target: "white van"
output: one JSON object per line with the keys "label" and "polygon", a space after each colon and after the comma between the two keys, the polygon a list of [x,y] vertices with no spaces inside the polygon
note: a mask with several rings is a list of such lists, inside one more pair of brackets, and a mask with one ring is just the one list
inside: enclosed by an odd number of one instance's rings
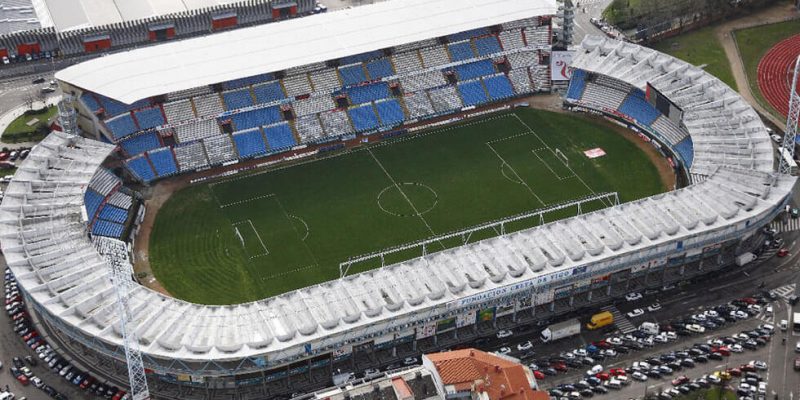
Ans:
{"label": "white van", "polygon": [[618,390],[622,388],[622,384],[621,383],[618,379],[614,378],[610,379],[611,380],[606,381],[605,386],[614,389],[618,389]]}

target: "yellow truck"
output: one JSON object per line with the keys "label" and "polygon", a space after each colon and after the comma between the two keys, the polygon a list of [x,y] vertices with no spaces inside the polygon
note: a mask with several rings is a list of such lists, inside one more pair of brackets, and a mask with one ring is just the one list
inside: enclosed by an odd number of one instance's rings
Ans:
{"label": "yellow truck", "polygon": [[586,325],[587,329],[592,330],[598,329],[609,325],[613,324],[614,320],[613,314],[608,311],[604,311],[593,315],[590,320]]}

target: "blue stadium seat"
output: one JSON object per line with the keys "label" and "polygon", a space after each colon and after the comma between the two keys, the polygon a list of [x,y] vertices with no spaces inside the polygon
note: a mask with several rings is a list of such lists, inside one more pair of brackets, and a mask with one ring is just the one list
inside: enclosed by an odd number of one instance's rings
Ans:
{"label": "blue stadium seat", "polygon": [[178,173],[178,168],[172,151],[168,146],[160,149],[154,150],[147,153],[157,175],[161,177],[172,175]]}
{"label": "blue stadium seat", "polygon": [[98,217],[103,220],[106,220],[118,223],[123,223],[127,220],[128,216],[127,210],[108,204],[106,204],[100,211]]}
{"label": "blue stadium seat", "polygon": [[687,170],[692,167],[694,153],[693,148],[693,142],[691,137],[687,137],[675,145],[675,149],[684,161],[685,167]]}
{"label": "blue stadium seat", "polygon": [[354,104],[360,104],[369,102],[389,97],[389,89],[387,83],[383,82],[359,86],[354,86],[347,89],[346,90],[351,102]]}
{"label": "blue stadium seat", "polygon": [[92,235],[104,236],[109,237],[120,238],[124,232],[124,225],[109,221],[99,220],[95,222],[92,228]]}
{"label": "blue stadium seat", "polygon": [[399,124],[405,120],[405,116],[403,110],[398,101],[394,99],[374,103],[382,126],[391,126]]}
{"label": "blue stadium seat", "polygon": [[458,80],[464,81],[486,75],[490,75],[495,73],[494,65],[491,60],[481,60],[473,62],[459,65],[454,68],[458,76]]}
{"label": "blue stadium seat", "polygon": [[253,89],[258,103],[268,103],[280,100],[286,97],[278,81],[274,81],[268,83],[264,85],[255,86]]}
{"label": "blue stadium seat", "polygon": [[493,76],[484,78],[484,84],[491,99],[496,100],[508,98],[514,96],[513,88],[508,78],[503,74]]}
{"label": "blue stadium seat", "polygon": [[340,68],[339,71],[343,82],[345,86],[357,84],[368,80],[364,72],[363,64],[356,64],[345,67]]}
{"label": "blue stadium seat", "polygon": [[100,110],[101,106],[99,102],[89,93],[83,93],[80,98],[84,105],[94,113]]}
{"label": "blue stadium seat", "polygon": [[133,156],[159,147],[161,146],[157,133],[153,132],[148,132],[146,133],[127,138],[118,143],[129,156]]}
{"label": "blue stadium seat", "polygon": [[86,209],[88,220],[93,220],[99,209],[104,199],[103,195],[91,189],[87,189],[84,195],[84,204]]}
{"label": "blue stadium seat", "polygon": [[265,154],[267,150],[260,128],[254,128],[244,131],[236,132],[232,135],[240,158],[249,158],[261,154]]}
{"label": "blue stadium seat", "polygon": [[253,100],[249,88],[235,91],[227,92],[223,92],[223,99],[227,110],[235,110],[247,107],[254,105]]}
{"label": "blue stadium seat", "polygon": [[366,66],[371,80],[375,80],[380,79],[386,77],[396,75],[389,60],[385,58],[369,62]]}
{"label": "blue stadium seat", "polygon": [[104,121],[111,132],[114,139],[119,139],[129,135],[137,131],[138,130],[133,119],[129,113],[127,113],[109,120]]}
{"label": "blue stadium seat", "polygon": [[271,73],[267,73],[249,77],[237,79],[232,81],[224,82],[222,85],[225,90],[236,89],[244,87],[271,80],[273,77]]}
{"label": "blue stadium seat", "polygon": [[475,39],[475,46],[479,55],[482,56],[486,56],[498,53],[502,51],[498,40],[496,36],[492,35],[491,36],[481,37]]}
{"label": "blue stadium seat", "polygon": [[156,176],[147,160],[144,156],[141,156],[131,159],[125,161],[126,165],[133,174],[141,180],[145,182],[149,182],[153,180]]}
{"label": "blue stadium seat", "polygon": [[579,69],[575,69],[572,74],[569,85],[566,98],[568,99],[577,100],[581,99],[585,88],[585,80],[586,74],[584,70]]}
{"label": "blue stadium seat", "polygon": [[475,57],[473,50],[469,42],[462,42],[458,43],[453,43],[448,45],[448,48],[451,55],[451,59],[454,61],[460,61],[470,59]]}
{"label": "blue stadium seat", "polygon": [[160,108],[161,107],[154,107],[140,110],[134,112],[134,114],[141,130],[145,130],[164,125],[165,123],[164,117]]}
{"label": "blue stadium seat", "polygon": [[296,145],[297,143],[289,125],[287,122],[283,122],[270,126],[264,127],[264,130],[269,148],[274,151],[277,150],[289,148]]}
{"label": "blue stadium seat", "polygon": [[105,111],[105,115],[108,117],[114,116],[132,110],[148,106],[149,102],[146,100],[141,100],[129,105],[120,102],[106,97],[98,94],[96,96]]}
{"label": "blue stadium seat", "polygon": [[659,111],[654,108],[645,98],[644,93],[640,90],[634,89],[629,94],[618,109],[619,112],[628,116],[634,119],[639,123],[649,126],[651,124],[661,115]]}
{"label": "blue stadium seat", "polygon": [[458,89],[461,94],[464,105],[468,106],[481,104],[488,101],[486,93],[479,79],[474,81],[458,83]]}
{"label": "blue stadium seat", "polygon": [[346,65],[363,62],[382,57],[384,53],[380,50],[376,50],[374,51],[368,52],[345,57],[340,59],[341,65]]}
{"label": "blue stadium seat", "polygon": [[474,37],[485,35],[489,33],[489,29],[484,27],[458,33],[449,35],[448,36],[449,42],[453,42],[465,40]]}
{"label": "blue stadium seat", "polygon": [[356,131],[365,131],[375,129],[379,126],[379,123],[372,104],[366,104],[349,109],[348,113],[352,121]]}
{"label": "blue stadium seat", "polygon": [[235,130],[244,130],[274,123],[281,121],[281,116],[280,109],[276,106],[275,106],[253,110],[231,115],[230,117],[234,124]]}

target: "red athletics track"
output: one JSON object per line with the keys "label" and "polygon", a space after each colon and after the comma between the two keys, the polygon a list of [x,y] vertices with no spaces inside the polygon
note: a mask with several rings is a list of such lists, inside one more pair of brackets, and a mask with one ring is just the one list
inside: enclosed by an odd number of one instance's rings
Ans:
{"label": "red athletics track", "polygon": [[800,53],[800,33],[778,43],[768,51],[760,61],[757,70],[758,85],[762,94],[772,107],[786,117],[788,113],[788,105],[794,65],[795,61]]}

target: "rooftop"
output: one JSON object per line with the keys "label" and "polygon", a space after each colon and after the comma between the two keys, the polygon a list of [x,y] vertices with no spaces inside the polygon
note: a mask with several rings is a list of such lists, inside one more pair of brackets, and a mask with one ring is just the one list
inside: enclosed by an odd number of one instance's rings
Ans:
{"label": "rooftop", "polygon": [[[517,20],[544,15],[553,15],[556,11],[556,0],[393,0],[216,34],[117,53],[88,61],[57,72],[56,78],[77,87],[97,93],[128,104],[150,97],[326,61]],[[90,0],[68,0],[67,2],[78,2]]]}

